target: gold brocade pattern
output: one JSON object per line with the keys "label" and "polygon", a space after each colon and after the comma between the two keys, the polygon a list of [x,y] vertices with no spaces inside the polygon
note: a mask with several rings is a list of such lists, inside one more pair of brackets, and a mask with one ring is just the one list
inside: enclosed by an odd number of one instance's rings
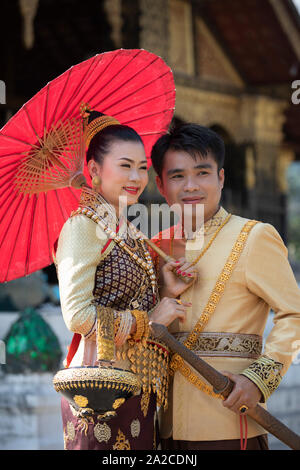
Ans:
{"label": "gold brocade pattern", "polygon": [[[225,265],[209,298],[208,302],[194,328],[188,337],[184,344],[188,349],[193,349],[199,334],[207,324],[211,316],[214,312],[220,300],[222,294],[238,260],[251,230],[258,222],[254,220],[250,220],[243,227],[234,245]],[[221,394],[215,394],[210,386],[208,386],[199,379],[197,375],[192,372],[192,370],[183,360],[178,354],[174,354],[171,361],[170,368],[173,373],[177,370],[181,372],[184,377],[198,388],[208,394],[215,397],[222,398]]]}
{"label": "gold brocade pattern", "polygon": [[[98,319],[103,320],[113,312],[116,314],[111,323],[113,330],[110,334],[116,334],[122,312],[130,310],[133,316],[135,309],[143,313],[144,317],[153,308],[158,298],[158,290],[153,291],[153,282],[149,259],[147,258],[145,244],[137,235],[134,240],[132,236],[133,228],[129,224],[129,229],[125,235],[122,231],[125,225],[119,229],[124,236],[121,243],[115,243],[114,239],[110,241],[110,250],[101,260],[96,269],[93,293],[94,298],[93,302],[97,309]],[[146,340],[149,328],[145,318],[142,339],[130,338],[123,346],[115,348],[115,358],[124,360],[128,359],[131,371],[138,375],[142,385],[142,389],[144,393],[154,392],[157,396],[157,404],[167,407],[168,375],[168,363],[169,355],[166,346],[157,342],[151,337]],[[73,213],[73,218],[80,214],[92,219],[101,229],[103,224],[108,224],[113,221],[107,217],[109,212],[98,198],[97,193],[90,191],[81,193],[80,210]],[[103,348],[105,345],[105,336],[99,330]],[[90,214],[90,211],[97,214],[97,218]],[[99,206],[103,213],[103,218],[99,212]],[[100,218],[102,226],[97,222]],[[143,260],[142,265],[138,260]],[[99,321],[98,329],[101,325]]]}
{"label": "gold brocade pattern", "polygon": [[141,405],[141,409],[143,413],[144,417],[146,417],[148,412],[150,398],[150,394],[148,393],[144,393],[142,394]]}
{"label": "gold brocade pattern", "polygon": [[[220,356],[253,358],[256,359],[261,355],[262,349],[262,336],[251,334],[212,332],[201,332],[198,336],[193,348],[193,352],[200,357],[205,356],[215,357]],[[180,342],[184,342],[188,336],[188,333],[175,333],[174,335]]]}

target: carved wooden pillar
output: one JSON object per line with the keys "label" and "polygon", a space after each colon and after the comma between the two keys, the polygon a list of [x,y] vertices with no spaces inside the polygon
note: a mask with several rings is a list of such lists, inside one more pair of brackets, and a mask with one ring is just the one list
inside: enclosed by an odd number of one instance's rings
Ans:
{"label": "carved wooden pillar", "polygon": [[33,28],[34,19],[36,15],[39,3],[39,0],[19,0],[19,5],[21,13],[23,17],[23,42],[26,49],[31,49],[34,44],[34,26]]}
{"label": "carved wooden pillar", "polygon": [[106,13],[108,22],[109,22],[111,29],[111,38],[114,43],[116,49],[123,47],[122,46],[122,0],[104,0],[104,9]]}
{"label": "carved wooden pillar", "polygon": [[241,117],[241,139],[249,144],[249,148],[253,148],[251,158],[248,152],[248,171],[252,173],[251,180],[251,204],[254,213],[250,214],[257,219],[273,224],[284,236],[285,228],[284,222],[286,209],[282,196],[282,191],[278,179],[278,165],[283,137],[282,129],[284,121],[284,111],[286,107],[286,103],[280,100],[276,100],[265,96],[245,96],[242,98]]}
{"label": "carved wooden pillar", "polygon": [[145,49],[158,55],[167,61],[168,59],[168,49],[169,31],[168,27],[169,7],[169,2],[166,0],[140,0],[140,16],[139,20],[140,30],[140,36],[139,47]]}
{"label": "carved wooden pillar", "polygon": [[287,196],[288,189],[287,174],[287,170],[289,166],[295,158],[295,154],[293,150],[292,150],[287,147],[283,146],[280,150],[279,157],[277,161],[276,172],[277,179],[277,183],[279,188],[281,200],[281,204],[285,209],[282,214],[281,220],[282,234],[283,238],[286,244],[288,241],[288,236],[287,238],[288,230],[288,220],[287,207],[288,203]]}

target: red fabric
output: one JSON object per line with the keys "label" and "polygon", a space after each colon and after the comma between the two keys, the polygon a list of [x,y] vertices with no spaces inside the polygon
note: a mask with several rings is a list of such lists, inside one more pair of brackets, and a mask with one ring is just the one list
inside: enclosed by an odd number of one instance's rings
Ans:
{"label": "red fabric", "polygon": [[74,333],[71,343],[68,349],[68,353],[66,359],[66,363],[65,367],[68,368],[77,350],[81,339],[81,335],[77,333]]}
{"label": "red fabric", "polygon": [[[175,87],[172,72],[160,57],[146,51],[138,49],[128,50],[121,49],[97,55],[71,68],[49,83],[20,109],[0,131],[0,283],[25,276],[52,264],[52,247],[71,211],[77,208],[80,191],[68,187],[34,195],[18,194],[15,183],[15,176],[19,167],[23,162],[33,145],[39,145],[39,139],[43,137],[45,129],[49,130],[53,125],[70,118],[80,118],[80,104],[84,102],[89,104],[91,108],[113,116],[121,122],[134,128],[142,137],[150,166],[149,156],[152,146],[159,136],[166,132],[173,115],[175,104]],[[89,184],[90,180],[86,166],[84,172]]]}

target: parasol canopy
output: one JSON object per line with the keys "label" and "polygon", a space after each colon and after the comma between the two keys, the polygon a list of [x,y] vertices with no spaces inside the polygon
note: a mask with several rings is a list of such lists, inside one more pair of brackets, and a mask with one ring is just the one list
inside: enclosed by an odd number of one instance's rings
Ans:
{"label": "parasol canopy", "polygon": [[[81,162],[86,180],[90,182],[86,166],[83,162],[84,152],[74,123],[81,125],[80,110],[81,103],[88,103],[91,108],[116,118],[119,122],[135,129],[143,139],[149,166],[151,149],[156,140],[167,131],[173,115],[175,104],[175,88],[172,72],[162,59],[154,54],[141,49],[119,50],[99,54],[71,68],[49,83],[24,105],[7,123],[0,131],[0,282],[5,282],[28,275],[53,263],[52,249],[64,223],[78,204],[80,191],[69,186],[30,193],[26,190],[30,185],[24,167],[37,155],[41,162],[39,166],[46,165],[52,169],[52,177],[58,177],[61,171],[72,167],[72,159]],[[69,123],[66,132],[60,138],[60,145],[53,148],[53,135],[57,134],[65,123]],[[23,171],[22,186],[17,177]]]}

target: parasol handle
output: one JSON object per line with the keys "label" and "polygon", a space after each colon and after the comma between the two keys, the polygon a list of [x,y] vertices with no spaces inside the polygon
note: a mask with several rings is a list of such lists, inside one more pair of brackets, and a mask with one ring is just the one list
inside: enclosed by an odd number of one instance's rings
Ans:
{"label": "parasol handle", "polygon": [[[176,260],[172,257],[168,255],[162,250],[158,247],[150,240],[145,238],[144,241],[163,259],[165,263],[167,263],[171,261],[175,261]],[[184,282],[187,284],[193,284],[194,280],[191,281],[190,279],[176,272],[176,268],[173,269],[174,274]]]}
{"label": "parasol handle", "polygon": [[[215,393],[220,393],[225,399],[229,395],[234,386],[234,382],[209,365],[181,343],[175,339],[175,337],[169,333],[168,329],[163,325],[151,322],[150,321],[151,330],[155,337],[165,343],[171,351],[178,354],[186,361],[212,385]],[[247,415],[249,416],[266,430],[272,434],[292,449],[295,450],[300,450],[300,436],[295,433],[258,404],[256,407],[247,411]]]}

